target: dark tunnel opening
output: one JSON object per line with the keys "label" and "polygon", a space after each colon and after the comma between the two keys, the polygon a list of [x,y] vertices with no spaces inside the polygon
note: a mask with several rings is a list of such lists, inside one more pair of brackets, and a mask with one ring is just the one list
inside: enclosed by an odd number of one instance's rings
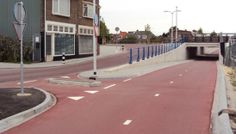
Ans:
{"label": "dark tunnel opening", "polygon": [[219,59],[219,58],[218,54],[204,54],[204,53],[203,49],[200,49],[201,53],[200,51],[200,55],[198,52],[198,48],[196,47],[187,47],[187,59],[193,60],[206,61],[215,61]]}

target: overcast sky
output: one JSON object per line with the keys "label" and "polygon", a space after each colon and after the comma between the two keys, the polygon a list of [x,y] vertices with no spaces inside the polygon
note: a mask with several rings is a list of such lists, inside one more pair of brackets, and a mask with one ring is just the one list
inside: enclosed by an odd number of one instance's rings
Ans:
{"label": "overcast sky", "polygon": [[[104,19],[111,33],[115,33],[115,27],[119,27],[121,31],[127,31],[144,30],[144,26],[148,23],[151,27],[151,31],[158,35],[168,31],[171,25],[171,14],[162,12],[165,10],[175,10],[176,5],[182,11],[178,15],[178,25],[180,29],[185,29],[190,30],[202,28],[204,32],[211,32],[214,30],[217,32],[236,32],[236,0],[100,0],[101,10],[101,15]],[[175,23],[175,17],[174,20]]]}

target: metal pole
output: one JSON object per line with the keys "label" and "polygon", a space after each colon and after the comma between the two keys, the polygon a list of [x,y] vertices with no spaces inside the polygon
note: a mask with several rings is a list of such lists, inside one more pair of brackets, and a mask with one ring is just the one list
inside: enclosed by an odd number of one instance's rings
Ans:
{"label": "metal pole", "polygon": [[94,13],[93,22],[94,31],[93,34],[93,70],[94,70],[93,74],[96,78],[97,72],[97,66],[96,55],[97,57],[96,50],[96,32],[95,34],[96,30],[95,32],[96,28],[95,23],[96,7],[96,3],[95,0],[93,0],[93,15]]}
{"label": "metal pole", "polygon": [[173,18],[174,12],[171,12],[172,19],[172,23],[171,27],[172,25],[171,30],[171,43],[173,43]]}
{"label": "metal pole", "polygon": [[[20,60],[21,58],[20,67],[20,71],[21,69],[20,74],[20,80],[21,94],[24,94],[24,85],[23,80],[24,82],[24,77],[23,73],[24,71],[23,66],[24,68],[23,61],[23,36],[22,34],[20,41],[20,46],[21,44],[20,49],[21,49],[20,52],[21,56]],[[22,30],[22,25],[23,25],[21,21],[21,25],[20,23],[21,26],[20,27]]]}

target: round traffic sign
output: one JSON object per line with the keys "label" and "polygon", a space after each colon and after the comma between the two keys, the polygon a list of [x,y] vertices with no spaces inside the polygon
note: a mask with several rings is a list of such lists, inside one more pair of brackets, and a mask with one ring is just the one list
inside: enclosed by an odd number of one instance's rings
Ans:
{"label": "round traffic sign", "polygon": [[13,11],[14,17],[16,21],[20,24],[24,24],[23,23],[25,19],[25,16],[26,14],[23,2],[19,2],[15,3]]}
{"label": "round traffic sign", "polygon": [[115,30],[117,32],[120,30],[119,27],[116,27]]}

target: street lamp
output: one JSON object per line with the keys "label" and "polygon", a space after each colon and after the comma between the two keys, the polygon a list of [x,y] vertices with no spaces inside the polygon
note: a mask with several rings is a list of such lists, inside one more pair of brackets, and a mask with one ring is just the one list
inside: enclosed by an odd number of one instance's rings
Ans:
{"label": "street lamp", "polygon": [[174,12],[170,11],[164,11],[164,12],[172,14],[171,15],[171,43],[173,43],[173,18]]}
{"label": "street lamp", "polygon": [[176,12],[176,44],[178,40],[178,27],[177,29],[178,25],[178,12],[180,12],[182,11],[177,9],[179,8],[176,6],[176,10],[173,12]]}

